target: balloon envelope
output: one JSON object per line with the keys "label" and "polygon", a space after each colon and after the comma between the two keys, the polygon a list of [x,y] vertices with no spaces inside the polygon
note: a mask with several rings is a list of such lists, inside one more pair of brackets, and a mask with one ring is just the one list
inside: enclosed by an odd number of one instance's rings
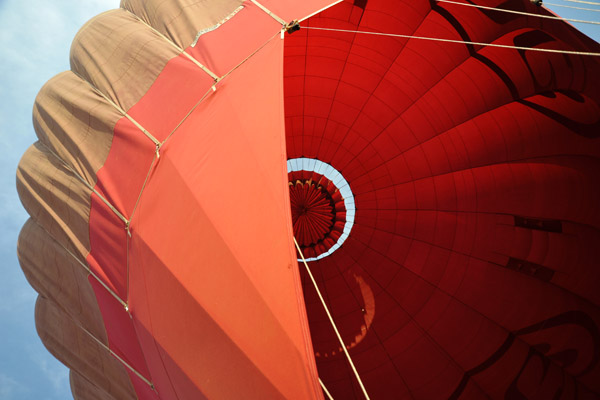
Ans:
{"label": "balloon envelope", "polygon": [[[599,276],[600,76],[598,56],[533,51],[539,49],[600,52],[600,46],[564,22],[443,2],[374,0],[282,2],[220,1],[198,3],[131,0],[89,22],[78,34],[71,49],[71,71],[58,75],[40,91],[33,111],[38,141],[24,156],[17,172],[20,197],[32,218],[24,227],[19,242],[20,265],[40,295],[35,315],[39,334],[50,351],[72,369],[71,381],[74,398],[122,399],[275,398],[322,398],[319,377],[335,399],[364,397],[312,284],[298,263],[292,236],[298,239],[347,349],[371,398],[598,398],[600,391]],[[527,1],[485,2],[487,6],[545,15],[550,13]],[[301,20],[301,30],[280,36],[282,22]],[[286,171],[287,159],[299,160],[296,171]],[[459,44],[422,39],[443,37]],[[474,44],[491,43],[520,49]]]}

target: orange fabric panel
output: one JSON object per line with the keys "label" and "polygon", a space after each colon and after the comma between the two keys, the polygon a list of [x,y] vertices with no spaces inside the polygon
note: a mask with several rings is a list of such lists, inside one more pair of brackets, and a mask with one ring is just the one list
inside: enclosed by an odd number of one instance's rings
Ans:
{"label": "orange fabric panel", "polygon": [[[233,398],[251,395],[260,398],[317,398],[321,396],[314,369],[310,344],[307,340],[294,253],[291,248],[289,226],[284,222],[290,219],[282,124],[282,65],[276,61],[282,57],[282,41],[277,37],[254,56],[220,83],[216,91],[197,107],[166,143],[141,198],[140,204],[131,225],[133,234],[130,258],[130,305],[144,350],[149,356],[149,366],[158,390],[162,395],[164,375],[168,376],[174,392],[183,397],[190,394],[212,398]],[[257,248],[255,240],[258,235],[268,237],[268,250]],[[253,173],[246,179],[240,179],[240,170]],[[250,194],[240,201],[240,193]]]}
{"label": "orange fabric panel", "polygon": [[[284,68],[287,148],[289,158],[310,157],[329,164],[343,175],[353,192],[357,210],[351,234],[339,250],[311,266],[371,398],[571,398],[600,392],[600,316],[598,290],[600,273],[591,260],[599,258],[600,196],[600,65],[598,58],[360,34],[356,30],[552,49],[598,51],[600,47],[563,22],[431,1],[347,0],[306,21],[303,26],[346,29],[349,33],[304,29],[286,37]],[[335,398],[362,397],[310,282],[304,277],[307,308],[320,376]],[[547,10],[528,1],[508,1],[502,7],[547,15]]]}
{"label": "orange fabric panel", "polygon": [[[179,55],[166,65],[161,74],[161,79],[155,80],[151,88],[145,95],[142,101],[138,103],[128,112],[133,118],[143,122],[143,126],[152,133],[154,137],[161,142],[174,132],[180,121],[184,120],[186,116],[209,91],[214,83],[213,79],[185,56]],[[137,157],[136,152],[129,151],[128,157]],[[153,155],[152,151],[146,151],[147,155]],[[135,133],[138,138],[141,132]]]}
{"label": "orange fabric panel", "polygon": [[300,20],[305,18],[324,8],[328,7],[335,3],[340,2],[337,0],[307,0],[303,1],[289,0],[262,0],[258,2],[265,6],[265,7],[288,23],[294,20]]}
{"label": "orange fabric panel", "polygon": [[271,17],[250,1],[245,1],[241,10],[217,29],[199,36],[197,43],[188,49],[190,54],[220,77],[229,72],[247,57],[251,55],[277,33],[281,26]]}

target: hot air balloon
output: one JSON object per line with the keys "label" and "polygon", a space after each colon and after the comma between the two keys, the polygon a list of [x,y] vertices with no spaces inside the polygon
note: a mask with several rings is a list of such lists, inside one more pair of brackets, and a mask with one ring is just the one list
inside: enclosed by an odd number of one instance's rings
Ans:
{"label": "hot air balloon", "polygon": [[71,387],[75,399],[322,399],[476,399],[480,398],[543,399],[599,398],[600,394],[600,180],[600,46],[540,6],[526,0],[446,1],[351,0],[257,1],[122,0],[120,8],[95,17],[76,35],[71,50],[71,70],[54,77],[40,90],[32,115],[38,140],[23,156],[16,175],[20,198],[31,217],[21,231],[18,248],[21,267],[39,295],[35,313],[37,331],[48,350],[71,369]]}

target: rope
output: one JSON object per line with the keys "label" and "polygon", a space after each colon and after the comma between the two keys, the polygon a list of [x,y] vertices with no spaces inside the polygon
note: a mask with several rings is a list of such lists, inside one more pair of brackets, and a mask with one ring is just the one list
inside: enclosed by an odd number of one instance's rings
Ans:
{"label": "rope", "polygon": [[99,345],[106,350],[122,364],[131,371],[139,378],[143,381],[153,390],[155,390],[153,383],[145,377],[124,360],[105,344],[97,338],[80,324],[76,323],[76,325],[86,333]]}
{"label": "rope", "polygon": [[[212,85],[199,100],[188,112],[165,139],[162,144],[164,145],[179,128],[188,118],[205,99],[212,93],[216,91],[216,87]],[[235,66],[228,72],[223,75],[220,79],[221,81],[227,77],[247,61],[253,56],[261,50],[272,40],[280,33],[276,33],[258,48]]]}
{"label": "rope", "polygon": [[270,16],[278,22],[285,27],[287,24],[287,22],[269,10],[264,6],[257,1],[255,0],[251,0],[252,4],[253,3]]}
{"label": "rope", "polygon": [[329,400],[334,400],[332,396],[325,386],[321,379],[319,377],[319,382],[324,392],[327,396]]}
{"label": "rope", "polygon": [[588,4],[592,5],[596,5],[600,6],[600,2],[585,1],[579,0],[562,0],[564,1],[578,3]]}
{"label": "rope", "polygon": [[129,10],[125,10],[133,16],[147,27],[153,32],[159,36],[163,39],[169,44],[195,64],[215,80],[215,81],[219,81],[220,79],[217,75],[189,54],[177,44],[157,30],[152,26],[147,23],[134,13],[130,12]]}
{"label": "rope", "polygon": [[91,270],[87,264],[82,261],[71,251],[64,245],[60,242],[47,230],[36,221],[36,224],[53,240],[65,251],[89,274],[99,283],[105,288],[110,295],[111,295],[126,309],[128,308],[127,303],[120,298],[109,286],[105,283]]}
{"label": "rope", "polygon": [[99,95],[108,103],[131,122],[151,140],[157,147],[157,153],[160,147],[160,142],[134,119],[122,108],[114,102],[94,85],[86,79],[74,71],[72,71],[75,75],[88,84],[93,91]]}
{"label": "rope", "polygon": [[[130,234],[129,229],[129,222],[118,210],[81,176],[65,161],[44,143],[40,141],[41,145],[45,147],[47,151],[63,164],[63,166],[82,182],[85,186],[98,196],[111,210],[115,215],[125,223],[129,238]],[[124,307],[127,312],[129,312],[128,303],[124,301],[99,277],[91,270],[87,264],[83,262],[74,254],[64,246],[59,243],[64,250],[72,257],[95,279]],[[49,232],[45,232],[52,237]]]}
{"label": "rope", "polygon": [[80,329],[105,350],[107,351],[121,363],[127,368],[131,370],[137,376],[149,386],[152,390],[156,392],[156,390],[152,382],[135,369],[128,363],[124,360],[104,343],[92,334],[78,319],[74,318],[62,304],[52,299],[50,299],[54,304],[58,308],[64,313],[65,313],[70,320],[76,327]]}
{"label": "rope", "polygon": [[302,22],[323,11],[343,1],[344,0],[337,0],[332,3],[318,10],[299,20],[298,22]]}
{"label": "rope", "polygon": [[62,248],[88,273],[99,283],[103,286],[108,293],[114,298],[128,311],[128,306],[126,302],[119,297],[111,288],[92,271],[86,263],[82,262],[79,258],[63,245],[59,243]]}
{"label": "rope", "polygon": [[565,21],[583,23],[591,24],[600,25],[600,22],[594,21],[583,20],[564,18],[558,16],[546,15],[524,12],[499,8],[485,6],[473,4],[463,3],[450,0],[437,0],[438,3],[446,3],[482,9],[502,12],[521,15],[530,16],[534,17]]}
{"label": "rope", "polygon": [[65,168],[69,171],[85,185],[89,189],[95,194],[114,212],[116,216],[120,219],[128,226],[129,222],[121,213],[88,182],[81,176],[68,164],[64,160],[45,144],[43,142],[39,142],[47,149],[47,151],[51,154],[58,160],[62,163]]}
{"label": "rope", "polygon": [[542,52],[564,54],[588,56],[600,56],[600,53],[550,49],[526,47],[509,45],[458,40],[427,37],[409,35],[362,31],[338,29],[315,27],[303,27],[303,29],[308,29],[352,33],[356,33],[380,36],[396,37],[400,38],[424,40],[435,41],[449,43],[476,45],[487,47],[492,47],[510,49],[535,51]]}
{"label": "rope", "polygon": [[[151,173],[157,162],[159,156],[157,152],[154,156],[141,189],[130,216],[130,221],[132,221],[139,204],[142,195],[146,187],[150,177]],[[127,241],[126,246],[127,280],[126,293],[127,298],[127,302],[129,302],[130,284],[130,258],[129,247],[131,234],[128,226],[128,235],[126,238]],[[126,309],[129,313],[128,307],[126,305]]]}
{"label": "rope", "polygon": [[587,11],[600,12],[600,9],[587,8],[572,6],[559,4],[553,3],[544,3],[544,5],[554,6],[559,7],[572,9],[583,10]]}
{"label": "rope", "polygon": [[370,400],[365,388],[344,343],[331,314],[328,308],[320,291],[312,273],[306,261],[295,237],[293,238],[294,242],[304,264],[308,274],[315,288],[321,302],[323,306],[340,344],[352,369],[355,376],[359,384],[366,399]]}

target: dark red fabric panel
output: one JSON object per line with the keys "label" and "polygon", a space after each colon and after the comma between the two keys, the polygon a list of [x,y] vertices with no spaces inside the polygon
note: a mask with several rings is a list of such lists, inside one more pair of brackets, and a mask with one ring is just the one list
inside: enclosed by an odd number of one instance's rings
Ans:
{"label": "dark red fabric panel", "polygon": [[[91,199],[90,220],[95,222],[90,228],[90,242],[93,247],[86,260],[91,270],[121,298],[127,298],[127,234],[124,224],[117,216],[96,194],[92,194]],[[110,249],[110,251],[102,251],[102,249]]]}
{"label": "dark red fabric panel", "polygon": [[[103,168],[98,171],[97,178],[96,190],[126,218],[130,216],[137,200],[135,192],[141,189],[155,153],[155,144],[144,135],[140,135],[140,130],[128,118],[122,118],[117,123],[114,130],[113,141],[106,163],[111,163],[119,162],[123,163],[123,167],[118,174],[113,174]],[[95,245],[92,241],[91,245],[93,249]]]}
{"label": "dark red fabric panel", "polygon": [[[600,65],[595,58],[547,54],[381,36],[302,30],[285,37],[285,116],[281,100],[281,41],[277,36],[252,59],[210,90],[214,81],[183,55],[172,60],[141,102],[127,111],[161,142],[174,132],[152,168],[155,145],[125,118],[116,125],[114,143],[105,167],[99,172],[97,190],[129,219],[146,178],[149,182],[131,225],[132,258],[127,260],[127,236],[123,222],[94,194],[90,219],[91,255],[87,258],[95,273],[123,299],[131,299],[132,321],[116,302],[97,291],[109,333],[110,347],[152,380],[161,398],[239,397],[250,390],[259,397],[319,397],[312,351],[321,377],[335,398],[361,398],[360,391],[311,285],[302,276],[313,345],[308,340],[295,263],[285,173],[285,150],[281,135],[285,123],[288,158],[313,157],[332,165],[348,179],[356,201],[355,225],[344,245],[329,257],[310,263],[371,398],[537,398],[598,396],[600,337],[597,259],[599,250]],[[433,1],[345,1],[302,24],[309,26],[408,34],[524,46],[598,51],[598,47],[564,23],[495,13]],[[249,1],[242,11],[186,50],[219,75],[225,74],[277,33],[280,25]],[[299,18],[321,8],[323,2],[263,3],[282,17]],[[513,0],[501,6],[529,12],[541,12],[529,2]],[[139,397],[154,396],[150,388],[131,375]],[[126,293],[128,260],[132,290]]]}
{"label": "dark red fabric panel", "polygon": [[[600,145],[600,64],[596,58],[500,49],[468,45],[305,29],[286,38],[285,59],[286,130],[289,158],[314,157],[338,169],[349,183],[356,200],[356,221],[345,244],[328,258],[309,263],[372,398],[515,398],[521,394],[528,398],[571,398],[577,393],[599,393],[600,315],[597,296],[590,287],[600,285],[600,276],[588,261],[598,257],[598,193]],[[347,1],[308,20],[306,26],[394,33],[531,47],[598,51],[600,47],[562,22],[522,17],[443,3],[371,0],[364,2]],[[360,391],[342,356],[326,318],[309,282],[305,282],[305,296],[320,375],[335,398],[361,398]],[[544,12],[526,1],[508,1],[502,7],[529,12]],[[500,2],[486,2],[486,6],[499,6]]]}

